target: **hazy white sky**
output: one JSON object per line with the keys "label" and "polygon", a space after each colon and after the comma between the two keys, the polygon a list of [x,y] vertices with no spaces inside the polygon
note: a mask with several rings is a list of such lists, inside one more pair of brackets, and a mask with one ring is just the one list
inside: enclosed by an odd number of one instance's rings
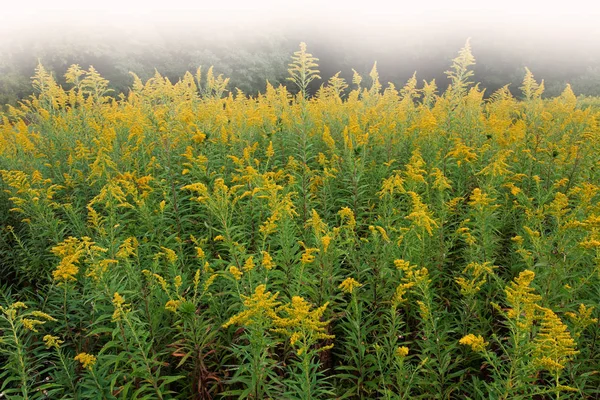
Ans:
{"label": "hazy white sky", "polygon": [[6,13],[2,19],[2,25],[28,25],[32,22],[46,21],[62,16],[101,20],[109,16],[127,16],[147,22],[158,22],[166,20],[186,20],[199,18],[226,21],[233,23],[253,17],[259,20],[293,19],[310,17],[323,22],[343,21],[347,23],[369,22],[374,24],[378,20],[386,22],[418,23],[417,19],[421,16],[425,22],[428,17],[454,17],[476,18],[489,21],[528,16],[532,24],[542,24],[565,19],[572,20],[574,28],[577,22],[591,23],[599,14],[600,2],[578,0],[562,1],[516,0],[449,0],[441,1],[413,0],[409,1],[371,0],[354,1],[350,0],[306,0],[302,1],[278,0],[168,0],[146,0],[142,1],[114,0],[29,0],[25,1],[7,1],[2,7],[2,11]]}
{"label": "hazy white sky", "polygon": [[208,31],[244,30],[297,29],[324,34],[363,38],[368,36],[373,40],[398,40],[398,33],[423,34],[433,31],[442,32],[447,29],[459,29],[468,37],[473,32],[490,32],[501,37],[536,36],[550,43],[560,40],[563,44],[582,40],[600,42],[600,1],[580,0],[559,1],[519,0],[412,0],[408,1],[374,0],[306,0],[302,1],[280,0],[147,0],[141,1],[117,0],[10,0],[0,8],[4,14],[0,20],[0,42],[22,36],[46,35],[73,27],[80,29],[94,28],[109,31],[114,27],[134,29],[142,33],[160,26],[180,29],[201,27]]}

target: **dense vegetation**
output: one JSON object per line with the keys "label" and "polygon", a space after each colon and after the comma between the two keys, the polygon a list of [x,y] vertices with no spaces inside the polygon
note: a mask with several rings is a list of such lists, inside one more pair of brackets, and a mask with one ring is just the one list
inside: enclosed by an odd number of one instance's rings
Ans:
{"label": "dense vegetation", "polygon": [[[252,96],[264,91],[266,80],[276,87],[283,83],[293,93],[293,84],[286,80],[288,59],[300,40],[312,42],[311,51],[319,57],[319,70],[326,79],[341,70],[340,76],[350,82],[353,69],[366,76],[376,59],[381,82],[402,86],[417,69],[421,79],[436,80],[439,89],[444,92],[449,82],[443,73],[468,34],[447,33],[443,35],[425,32],[401,32],[379,41],[367,34],[362,36],[331,29],[323,32],[306,28],[298,32],[275,28],[259,32],[241,29],[231,32],[224,28],[211,30],[201,26],[169,27],[150,32],[146,30],[129,32],[127,23],[106,29],[85,25],[85,29],[66,29],[58,25],[42,36],[35,30],[21,34],[7,32],[0,42],[0,106],[8,103],[13,105],[31,93],[30,80],[39,61],[54,76],[58,84],[68,87],[63,74],[73,62],[87,69],[91,64],[107,80],[114,94],[127,93],[133,82],[130,71],[134,72],[144,81],[152,77],[157,70],[174,83],[189,70],[194,70],[199,66],[215,65],[215,71],[231,79],[228,86],[235,94],[235,87]],[[543,97],[559,96],[568,81],[577,96],[586,95],[600,96],[600,52],[594,42],[578,41],[576,46],[527,36],[510,39],[505,31],[500,38],[482,32],[473,38],[473,45],[479,59],[473,69],[485,90],[485,98],[504,85],[511,83],[509,89],[514,96],[520,96],[519,87],[527,66],[547,82]]]}
{"label": "dense vegetation", "polygon": [[290,63],[289,78],[294,91],[269,85],[256,98],[227,91],[227,80],[208,69],[186,74],[174,84],[158,74],[144,82],[136,77],[128,95],[111,96],[107,81],[93,69],[68,68],[63,86],[39,64],[33,82],[35,94],[4,114],[0,126],[0,266],[2,278],[0,305],[0,392],[9,399],[184,399],[235,398],[326,399],[330,398],[449,399],[599,398],[600,392],[597,305],[600,300],[600,115],[595,97],[579,102],[568,85],[559,97],[541,98],[545,87],[527,70],[518,100],[504,87],[484,100],[482,88],[472,83],[474,59],[467,42],[446,73],[451,84],[440,94],[434,81],[419,83],[415,75],[400,89],[381,85],[376,67],[364,78],[355,72],[351,85],[337,75],[312,92],[319,79],[318,62],[302,44]]}

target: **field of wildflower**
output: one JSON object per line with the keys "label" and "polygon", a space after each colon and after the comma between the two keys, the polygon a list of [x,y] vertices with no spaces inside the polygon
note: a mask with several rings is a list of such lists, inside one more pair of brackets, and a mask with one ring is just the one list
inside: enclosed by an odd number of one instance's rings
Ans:
{"label": "field of wildflower", "polygon": [[528,69],[516,97],[505,87],[486,97],[473,76],[474,59],[468,41],[446,73],[452,84],[441,94],[434,81],[420,83],[414,75],[402,88],[381,84],[375,65],[368,77],[355,72],[351,83],[336,75],[319,83],[318,60],[302,45],[290,60],[290,87],[266,85],[264,93],[252,98],[227,86],[228,80],[209,69],[186,74],[175,84],[158,74],[144,83],[136,75],[130,93],[115,96],[97,70],[74,65],[66,72],[64,88],[40,64],[33,78],[34,95],[0,115],[0,399],[600,399],[600,331],[597,306],[600,301],[600,110],[598,98],[578,99],[569,86],[556,98],[543,98],[544,85]]}

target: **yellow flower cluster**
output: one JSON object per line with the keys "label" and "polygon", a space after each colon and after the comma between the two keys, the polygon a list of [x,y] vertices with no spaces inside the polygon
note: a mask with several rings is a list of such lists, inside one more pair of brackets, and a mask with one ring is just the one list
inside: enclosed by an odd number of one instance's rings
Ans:
{"label": "yellow flower cluster", "polygon": [[254,293],[250,296],[242,296],[243,300],[244,310],[229,319],[222,327],[226,328],[232,325],[248,325],[265,318],[272,320],[277,318],[275,310],[281,303],[277,301],[278,292],[273,294],[270,292],[266,291],[266,285],[263,284],[256,287]]}
{"label": "yellow flower cluster", "polygon": [[46,335],[42,338],[47,348],[51,348],[52,347],[58,349],[63,342],[64,344],[64,341],[60,340],[58,336]]}
{"label": "yellow flower cluster", "polygon": [[469,334],[460,339],[459,343],[463,345],[470,346],[473,351],[477,352],[481,352],[485,351],[486,347],[488,344],[481,335]]}
{"label": "yellow flower cluster", "polygon": [[360,283],[353,278],[349,277],[350,278],[346,278],[339,286],[339,290],[340,288],[343,292],[352,294],[354,290],[355,289],[362,286]]}
{"label": "yellow flower cluster", "polygon": [[405,346],[401,346],[397,348],[396,349],[394,353],[396,357],[403,358],[407,356],[409,352],[409,348]]}
{"label": "yellow flower cluster", "polygon": [[[288,336],[292,345],[300,344],[296,354],[301,355],[311,346],[319,340],[329,339],[333,339],[334,335],[328,334],[326,328],[329,322],[321,320],[328,305],[328,302],[322,306],[312,310],[310,304],[303,298],[299,296],[294,296],[290,303],[284,305],[278,309],[278,313],[284,313],[283,317],[276,316],[273,321],[275,326],[274,331],[282,333]],[[333,344],[320,348],[320,352],[329,349],[334,346]]]}
{"label": "yellow flower cluster", "polygon": [[540,331],[536,336],[534,342],[536,361],[541,367],[552,372],[557,372],[564,369],[565,363],[571,358],[578,353],[575,342],[568,331],[567,327],[553,311],[546,308],[542,308],[543,316],[541,322],[541,327]]}
{"label": "yellow flower cluster", "polygon": [[534,271],[526,270],[520,273],[509,286],[505,287],[505,292],[508,304],[512,307],[507,314],[508,317],[516,320],[518,326],[524,329],[528,328],[533,322],[538,301],[541,300],[541,296],[534,293],[535,289],[529,287],[535,276]]}
{"label": "yellow flower cluster", "polygon": [[482,286],[486,283],[489,276],[493,275],[493,270],[498,267],[492,266],[490,262],[479,263],[471,262],[462,271],[463,276],[455,278],[455,282],[459,285],[461,293],[465,296],[471,296],[480,291]]}
{"label": "yellow flower cluster", "polygon": [[236,280],[240,280],[243,274],[243,272],[237,268],[238,267],[232,265],[232,266],[229,267],[229,272]]}
{"label": "yellow flower cluster", "polygon": [[90,354],[84,352],[77,354],[74,358],[75,361],[79,361],[85,369],[91,370],[94,365],[95,365],[97,361],[97,357],[91,354]]}

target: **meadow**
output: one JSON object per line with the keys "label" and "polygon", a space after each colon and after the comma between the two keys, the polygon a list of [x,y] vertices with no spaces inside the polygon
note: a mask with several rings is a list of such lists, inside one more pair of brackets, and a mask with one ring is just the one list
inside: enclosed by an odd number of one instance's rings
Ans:
{"label": "meadow", "polygon": [[290,87],[269,85],[255,98],[228,87],[228,80],[203,67],[173,83],[159,74],[144,82],[135,76],[128,94],[112,95],[107,81],[93,68],[69,67],[64,87],[40,64],[32,80],[34,94],[0,115],[0,398],[31,399],[600,399],[599,310],[600,284],[600,98],[577,98],[568,85],[559,97],[543,97],[544,85],[527,69],[517,97],[506,86],[491,94],[474,82],[474,58],[468,41],[445,73],[452,84],[440,94],[435,81],[419,81],[416,74],[402,88],[381,84],[375,64],[367,77],[355,72],[351,83],[336,75],[321,81],[317,60],[302,43],[289,62]]}

